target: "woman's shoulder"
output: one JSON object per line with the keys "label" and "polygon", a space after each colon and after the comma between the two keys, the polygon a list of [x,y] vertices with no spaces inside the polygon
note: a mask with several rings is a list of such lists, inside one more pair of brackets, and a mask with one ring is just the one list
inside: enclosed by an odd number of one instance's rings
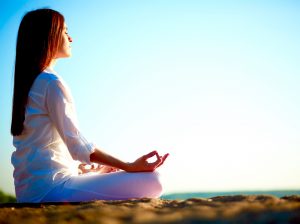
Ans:
{"label": "woman's shoulder", "polygon": [[55,85],[59,85],[66,86],[66,84],[62,77],[57,74],[54,70],[45,69],[44,71],[40,73],[36,79],[36,82],[41,83],[48,86],[50,84]]}
{"label": "woman's shoulder", "polygon": [[47,68],[39,74],[38,78],[50,81],[53,80],[60,80],[61,78],[55,71]]}
{"label": "woman's shoulder", "polygon": [[53,91],[63,91],[66,95],[66,91],[70,91],[68,86],[61,76],[58,75],[54,70],[46,69],[38,76],[38,77],[40,85],[42,86],[46,86],[46,89],[50,89]]}
{"label": "woman's shoulder", "polygon": [[31,91],[36,92],[42,92],[51,87],[52,88],[65,88],[66,85],[62,78],[54,71],[52,70],[46,69],[43,71],[37,76],[31,89]]}

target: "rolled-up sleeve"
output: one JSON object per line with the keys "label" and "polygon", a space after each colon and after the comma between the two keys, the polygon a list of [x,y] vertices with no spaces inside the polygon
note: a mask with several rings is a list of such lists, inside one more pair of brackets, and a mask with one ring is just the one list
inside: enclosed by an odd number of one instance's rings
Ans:
{"label": "rolled-up sleeve", "polygon": [[68,88],[61,80],[57,79],[58,80],[51,80],[47,86],[46,103],[50,118],[55,126],[57,130],[67,147],[73,159],[80,161],[87,164],[91,164],[90,159],[90,154],[95,151],[95,145],[92,143],[87,141],[84,137],[79,131],[77,122],[76,113],[72,97]]}

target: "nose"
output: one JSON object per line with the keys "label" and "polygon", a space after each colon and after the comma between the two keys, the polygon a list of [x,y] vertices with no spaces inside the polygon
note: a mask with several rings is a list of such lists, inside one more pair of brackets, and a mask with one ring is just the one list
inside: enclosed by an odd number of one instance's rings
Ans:
{"label": "nose", "polygon": [[73,42],[73,40],[69,35],[68,38],[69,42]]}

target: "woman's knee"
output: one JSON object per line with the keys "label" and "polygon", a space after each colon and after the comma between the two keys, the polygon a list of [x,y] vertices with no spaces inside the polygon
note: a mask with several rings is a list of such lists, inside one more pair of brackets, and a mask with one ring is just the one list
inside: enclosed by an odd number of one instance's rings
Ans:
{"label": "woman's knee", "polygon": [[147,187],[150,195],[148,196],[151,197],[157,197],[161,196],[162,192],[163,192],[163,188],[161,180],[161,174],[156,171],[154,172],[148,173],[148,177],[145,179],[147,179],[146,184]]}

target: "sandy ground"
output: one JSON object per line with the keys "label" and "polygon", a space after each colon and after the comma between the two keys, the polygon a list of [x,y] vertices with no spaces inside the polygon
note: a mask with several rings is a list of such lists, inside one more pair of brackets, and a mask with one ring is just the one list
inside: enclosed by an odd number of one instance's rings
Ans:
{"label": "sandy ground", "polygon": [[268,223],[272,224],[279,223],[300,223],[300,195],[296,196],[288,196],[280,198],[266,195],[247,196],[241,195],[233,196],[221,196],[208,199],[198,198],[193,198],[185,200],[140,199],[138,200],[116,201],[96,201],[80,203],[62,203],[40,204],[19,204],[15,203],[5,204],[0,204],[0,224],[13,223],[19,224],[60,223],[95,223],[112,224],[135,223],[147,224],[154,223],[239,223]]}

